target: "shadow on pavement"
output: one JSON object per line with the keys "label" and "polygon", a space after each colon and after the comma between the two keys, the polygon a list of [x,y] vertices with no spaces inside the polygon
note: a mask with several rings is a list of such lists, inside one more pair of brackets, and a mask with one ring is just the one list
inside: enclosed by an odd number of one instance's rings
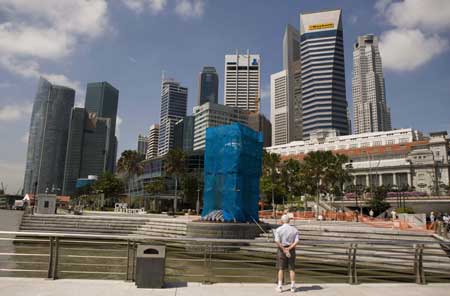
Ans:
{"label": "shadow on pavement", "polygon": [[177,288],[186,287],[188,286],[187,282],[172,282],[168,283],[164,283],[164,287],[162,288]]}
{"label": "shadow on pavement", "polygon": [[317,285],[312,285],[314,286],[307,286],[297,287],[296,292],[302,292],[316,290],[320,290],[324,289],[322,287]]}

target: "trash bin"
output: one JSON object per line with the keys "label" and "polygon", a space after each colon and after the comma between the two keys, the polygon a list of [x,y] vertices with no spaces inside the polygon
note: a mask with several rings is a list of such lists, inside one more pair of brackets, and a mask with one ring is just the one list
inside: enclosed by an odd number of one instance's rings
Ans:
{"label": "trash bin", "polygon": [[135,283],[138,288],[163,288],[165,269],[165,245],[138,245],[137,249],[136,258],[136,266]]}

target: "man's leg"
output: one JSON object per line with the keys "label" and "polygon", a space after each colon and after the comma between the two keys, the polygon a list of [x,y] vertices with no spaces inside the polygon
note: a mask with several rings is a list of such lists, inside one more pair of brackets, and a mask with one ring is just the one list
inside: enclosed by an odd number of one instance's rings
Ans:
{"label": "man's leg", "polygon": [[278,272],[278,284],[281,285],[282,285],[283,282],[284,272],[282,269],[279,269]]}
{"label": "man's leg", "polygon": [[291,286],[295,286],[295,275],[296,275],[294,270],[291,270],[289,271],[290,275]]}

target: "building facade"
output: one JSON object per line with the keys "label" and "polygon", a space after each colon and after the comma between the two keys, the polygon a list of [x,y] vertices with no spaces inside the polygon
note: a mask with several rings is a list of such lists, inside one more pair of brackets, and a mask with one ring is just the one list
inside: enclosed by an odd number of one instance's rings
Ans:
{"label": "building facade", "polygon": [[202,70],[199,75],[198,84],[198,90],[197,105],[199,106],[207,102],[218,104],[218,96],[219,82],[218,75],[216,71],[215,67],[205,66]]}
{"label": "building facade", "polygon": [[138,136],[137,148],[137,152],[142,155],[145,156],[147,151],[148,145],[148,139],[147,137],[140,134]]}
{"label": "building facade", "polygon": [[346,135],[350,133],[349,121],[347,115],[347,106],[345,80],[344,47],[343,40],[343,29],[341,17],[341,10],[332,10],[319,12],[300,14],[300,35],[301,43],[300,47],[301,65],[302,114],[303,130],[303,137],[307,137],[316,130],[327,129],[336,129],[340,135]]}
{"label": "building facade", "polygon": [[238,107],[242,109],[254,112],[259,112],[260,88],[260,56],[256,54],[250,54],[247,50],[247,54],[240,54],[237,52],[233,55],[225,55],[224,104],[231,107]]}
{"label": "building facade", "polygon": [[75,94],[74,90],[63,86],[53,85],[47,80],[41,77],[39,81],[37,93],[33,104],[28,141],[24,182],[24,193],[60,193],[63,183],[67,141],[71,111],[74,104]]}
{"label": "building facade", "polygon": [[174,147],[174,129],[175,125],[178,121],[186,116],[188,90],[186,87],[182,87],[179,83],[171,80],[165,80],[162,82],[161,95],[161,103],[160,124],[158,144],[158,156],[162,156],[168,153],[168,151]]}
{"label": "building facade", "polygon": [[159,131],[159,124],[155,124],[150,126],[148,134],[148,144],[145,159],[149,159],[157,157],[158,153],[158,149]]}
{"label": "building facade", "polygon": [[249,112],[243,109],[235,107],[232,107],[211,103],[208,102],[200,106],[193,107],[194,127],[194,133],[193,150],[199,150],[205,148],[205,143],[206,129],[210,127],[228,124],[236,122],[246,125],[248,124]]}
{"label": "building facade", "polygon": [[272,137],[273,145],[280,145],[289,143],[289,128],[290,130],[289,119],[288,77],[286,69],[271,75],[270,93],[271,95],[271,121],[273,125],[272,130]]}
{"label": "building facade", "polygon": [[178,121],[175,125],[175,132],[174,130],[175,137],[175,141],[174,148],[182,150],[185,152],[189,152],[193,151],[194,133],[194,124],[195,116],[188,116]]}
{"label": "building facade", "polygon": [[87,87],[85,104],[85,108],[88,113],[95,113],[98,118],[109,118],[111,122],[110,125],[109,135],[108,137],[110,142],[108,146],[109,151],[106,151],[107,159],[107,171],[114,172],[116,163],[117,151],[118,144],[116,134],[115,135],[119,95],[119,90],[107,82],[96,82],[92,83],[88,83]]}
{"label": "building facade", "polygon": [[449,185],[449,163],[450,145],[449,138],[446,132],[431,133],[429,137],[424,137],[420,132],[410,129],[400,129],[384,132],[365,133],[354,135],[338,136],[335,130],[328,130],[318,131],[312,134],[309,140],[293,142],[285,145],[273,146],[265,149],[270,152],[280,154],[283,159],[290,158],[302,160],[306,154],[312,151],[332,151],[336,153],[347,155],[350,159],[354,184],[358,184],[369,187],[382,185],[389,186],[395,185],[399,188],[412,187],[417,191],[421,191],[430,194],[439,194],[443,185]]}
{"label": "building facade", "polygon": [[355,133],[360,133],[384,131],[388,131],[392,129],[391,124],[391,117],[389,108],[387,107],[385,93],[385,85],[382,68],[382,63],[378,45],[378,38],[373,35],[359,36],[353,47],[353,72],[352,83],[353,105],[354,121],[353,121]]}
{"label": "building facade", "polygon": [[62,193],[65,195],[71,195],[76,193],[76,189],[77,180],[81,179],[85,179],[91,176],[99,176],[108,170],[108,152],[112,149],[108,146],[112,144],[110,140],[111,130],[111,119],[107,118],[97,117],[97,113],[88,113],[85,108],[77,108],[72,108],[67,145]]}
{"label": "building facade", "polygon": [[248,127],[249,127],[256,131],[261,132],[262,132],[263,136],[263,147],[270,147],[272,142],[272,125],[270,121],[264,115],[260,113],[255,113],[253,112],[249,114],[248,121]]}
{"label": "building facade", "polygon": [[287,77],[288,127],[288,142],[294,141],[302,139],[302,112],[301,89],[301,70],[300,47],[300,33],[293,26],[289,25],[286,28],[283,39],[283,68],[286,72]]}

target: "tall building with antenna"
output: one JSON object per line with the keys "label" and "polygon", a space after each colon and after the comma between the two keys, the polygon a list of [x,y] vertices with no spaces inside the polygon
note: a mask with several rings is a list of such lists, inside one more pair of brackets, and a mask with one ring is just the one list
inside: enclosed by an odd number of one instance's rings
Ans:
{"label": "tall building with antenna", "polygon": [[246,54],[241,54],[237,51],[232,55],[225,55],[224,95],[224,104],[227,106],[236,107],[253,112],[259,112],[260,80],[260,56],[257,54],[250,54],[248,49]]}
{"label": "tall building with antenna", "polygon": [[161,95],[161,104],[160,119],[158,143],[158,156],[162,156],[168,153],[170,149],[174,148],[174,132],[175,124],[186,116],[187,108],[187,103],[188,89],[182,86],[177,82],[171,79],[166,79],[163,72],[162,78]]}
{"label": "tall building with antenna", "polygon": [[370,33],[369,35],[359,36],[353,48],[353,66],[352,89],[353,98],[354,126],[356,134],[370,132],[388,131],[392,129],[391,124],[391,118],[390,111],[386,103],[384,78],[382,68],[382,63],[378,45],[378,38]]}

